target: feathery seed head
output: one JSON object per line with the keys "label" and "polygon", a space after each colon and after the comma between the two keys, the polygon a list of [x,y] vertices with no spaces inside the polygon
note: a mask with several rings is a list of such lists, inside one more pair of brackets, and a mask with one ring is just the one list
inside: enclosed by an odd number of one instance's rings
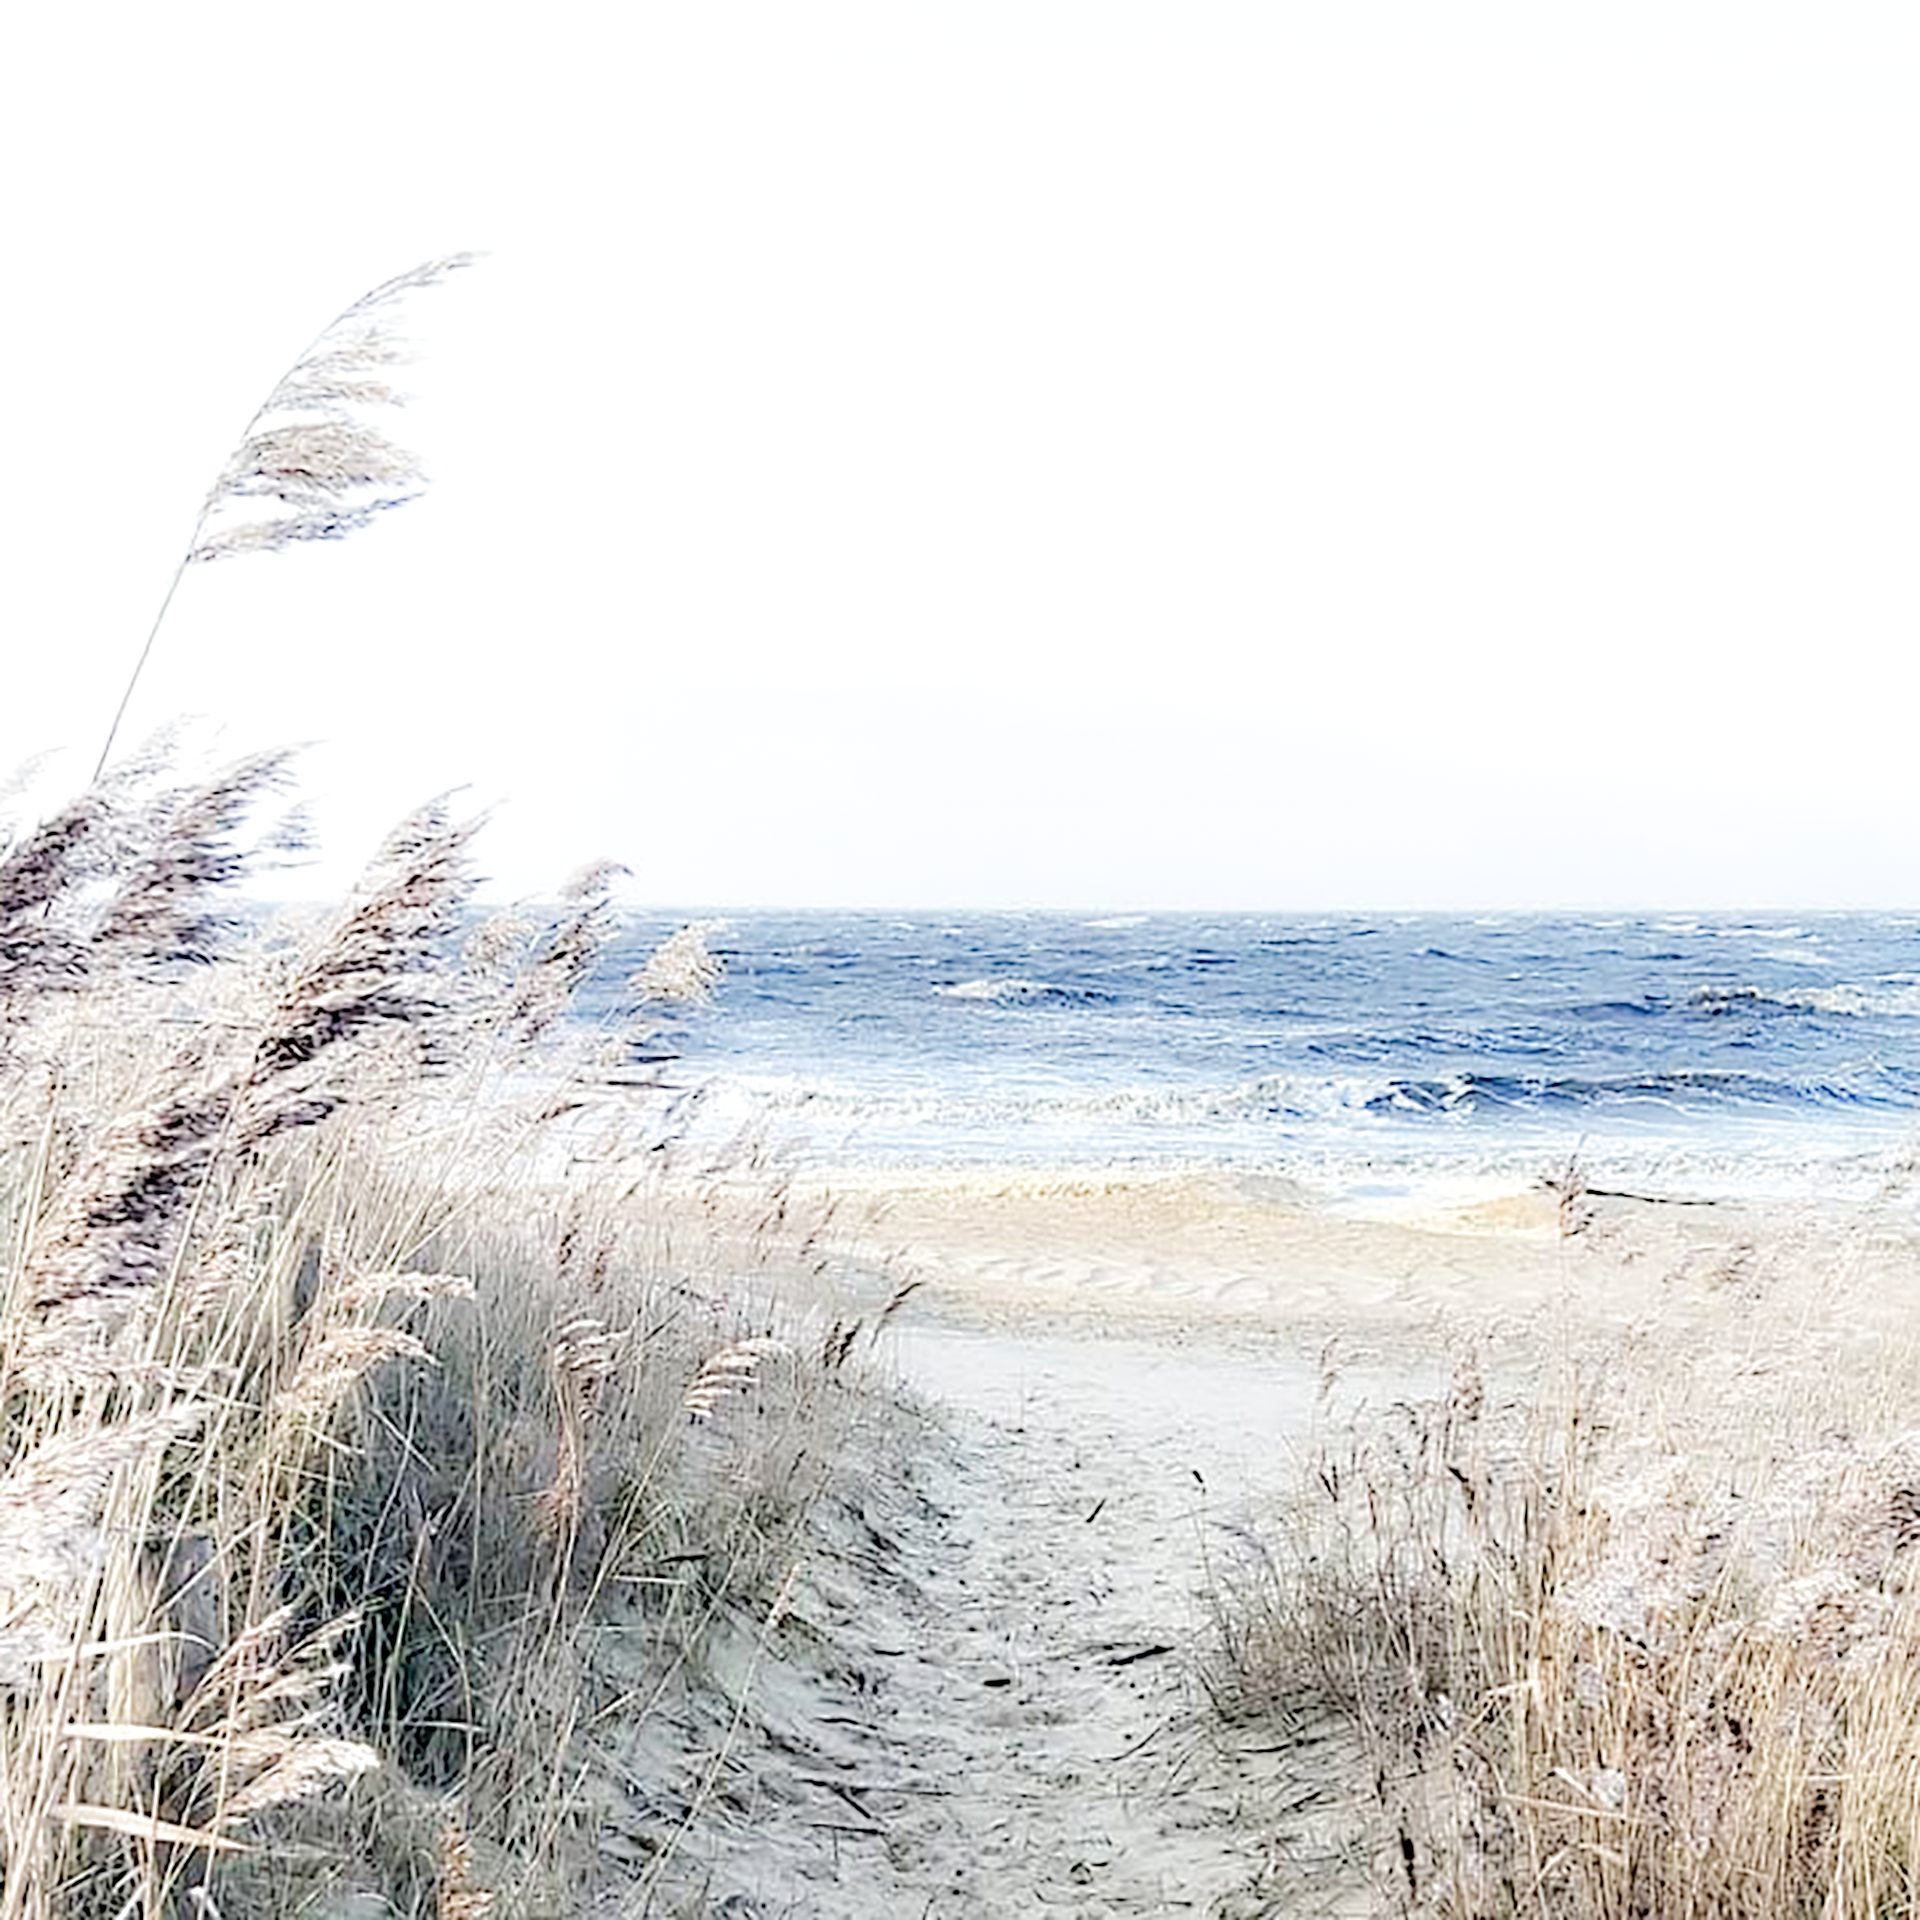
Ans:
{"label": "feathery seed head", "polygon": [[367,411],[400,405],[404,397],[380,375],[406,355],[394,323],[394,310],[407,295],[437,284],[474,258],[463,254],[432,261],[381,284],[341,313],[275,386],[215,482],[207,498],[188,556],[189,565],[346,536],[417,496],[424,477],[418,458],[366,423]]}
{"label": "feathery seed head", "polygon": [[209,895],[242,879],[250,865],[248,852],[235,844],[235,836],[264,795],[285,785],[291,752],[280,750],[249,755],[194,789],[166,794],[155,806],[145,848],[122,879],[93,936],[96,952],[139,968],[208,962],[232,922],[211,910]]}
{"label": "feathery seed head", "polygon": [[710,951],[706,940],[723,923],[702,920],[683,927],[661,944],[631,978],[629,987],[643,1001],[674,1002],[696,1005],[705,1001],[724,973],[724,963]]}
{"label": "feathery seed head", "polygon": [[495,1021],[503,1035],[523,1045],[530,1044],[551,1028],[571,1004],[609,938],[613,924],[608,895],[615,880],[627,870],[604,859],[581,869],[561,891],[562,913],[535,946],[531,958],[511,985]]}
{"label": "feathery seed head", "polygon": [[106,1552],[98,1521],[110,1482],[120,1469],[150,1457],[198,1426],[206,1415],[203,1405],[168,1408],[40,1444],[0,1477],[0,1685],[27,1686],[39,1682],[43,1661],[70,1650],[77,1628],[74,1603]]}
{"label": "feathery seed head", "polygon": [[362,1742],[303,1734],[279,1739],[277,1752],[251,1781],[225,1801],[221,1811],[222,1820],[232,1824],[264,1810],[310,1799],[333,1783],[377,1770],[381,1763],[379,1753]]}
{"label": "feathery seed head", "polygon": [[350,1326],[337,1328],[323,1335],[301,1361],[290,1383],[276,1396],[275,1413],[290,1422],[316,1423],[327,1418],[365,1374],[388,1359],[407,1358],[432,1366],[433,1354],[417,1337],[398,1329]]}
{"label": "feathery seed head", "polygon": [[758,1336],[727,1346],[710,1356],[683,1396],[683,1406],[696,1422],[708,1422],[725,1399],[752,1388],[762,1365],[770,1358],[792,1356],[789,1344],[772,1336]]}

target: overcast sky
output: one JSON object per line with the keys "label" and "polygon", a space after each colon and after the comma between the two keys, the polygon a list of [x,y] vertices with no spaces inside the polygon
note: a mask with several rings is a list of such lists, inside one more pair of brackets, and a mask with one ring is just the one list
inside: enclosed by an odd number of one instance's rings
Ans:
{"label": "overcast sky", "polygon": [[695,904],[1299,907],[1863,905],[1920,901],[1914,768],[1920,565],[1920,14],[1909,7],[1063,4],[285,8],[181,4],[140,10],[14,9],[0,62],[8,298],[0,756],[64,747],[60,771],[83,779],[209,480],[263,393],[322,322],[366,287],[423,258],[472,247],[489,258],[412,306],[407,435],[431,463],[432,493],[353,541],[193,570],[168,616],[131,725],[201,713],[235,749],[299,739],[329,855],[301,890],[341,880],[394,816],[450,784],[499,809],[483,845],[497,892],[541,891],[591,854],[625,860],[637,901]]}

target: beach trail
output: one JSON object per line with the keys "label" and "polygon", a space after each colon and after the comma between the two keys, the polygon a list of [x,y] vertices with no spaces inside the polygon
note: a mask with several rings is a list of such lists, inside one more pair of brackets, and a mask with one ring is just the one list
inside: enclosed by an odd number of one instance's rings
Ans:
{"label": "beach trail", "polygon": [[777,1915],[992,1920],[1057,1912],[1087,1916],[1201,1915],[1233,1920],[1280,1912],[1314,1875],[1307,1857],[1290,1855],[1281,1807],[1323,1827],[1340,1791],[1298,1743],[1278,1752],[1270,1729],[1238,1739],[1219,1725],[1194,1674],[1205,1638],[1207,1569],[1219,1554],[1244,1549],[1247,1521],[1283,1484],[1321,1389],[1317,1365],[1248,1345],[932,1323],[902,1333],[899,1360],[906,1385],[933,1403],[938,1432],[901,1488],[880,1480],[832,1560],[814,1569],[804,1609],[841,1664],[785,1699],[780,1676],[762,1675],[762,1709],[786,1762],[762,1772],[741,1826],[755,1835],[750,1896],[722,1909],[734,1920]]}
{"label": "beach trail", "polygon": [[966,1328],[931,1328],[902,1341],[906,1375],[946,1407],[951,1428],[968,1438],[953,1467],[954,1517],[919,1545],[917,1575],[930,1623],[890,1731],[944,1751],[955,1792],[903,1833],[902,1861],[928,1864],[932,1914],[996,1916],[1057,1910],[1088,1915],[1205,1914],[1227,1920],[1274,1911],[1283,1875],[1274,1855],[1273,1809],[1286,1797],[1278,1773],[1299,1773],[1301,1755],[1265,1756],[1222,1740],[1191,1669],[1207,1629],[1204,1582],[1210,1560],[1232,1544],[1262,1500],[1277,1495],[1314,1413],[1317,1371],[1295,1359],[1200,1341],[1188,1344],[1053,1334],[1017,1338]]}

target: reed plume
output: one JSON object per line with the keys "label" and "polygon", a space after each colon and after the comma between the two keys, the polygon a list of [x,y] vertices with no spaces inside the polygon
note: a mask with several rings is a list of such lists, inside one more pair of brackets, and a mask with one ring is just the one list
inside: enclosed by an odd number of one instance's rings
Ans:
{"label": "reed plume", "polygon": [[724,963],[709,950],[708,937],[721,923],[699,920],[680,929],[659,945],[631,978],[629,987],[641,1001],[674,1002],[695,1005],[705,1002],[724,973]]}
{"label": "reed plume", "polygon": [[[235,886],[250,870],[255,850],[239,844],[239,835],[266,796],[286,787],[291,751],[273,750],[246,756],[194,787],[166,791],[151,805],[137,853],[124,872],[92,936],[92,952],[146,971],[210,963],[235,924],[213,904],[218,894]],[[269,844],[284,850],[294,841],[285,827],[271,835]]]}
{"label": "reed plume", "polygon": [[405,300],[471,264],[475,256],[462,252],[424,263],[375,286],[330,321],[293,362],[257,409],[201,506],[194,528],[121,696],[95,768],[96,780],[111,759],[114,742],[182,579],[192,566],[249,553],[278,551],[292,545],[343,539],[417,496],[424,476],[417,457],[366,422],[364,413],[399,407],[406,399],[387,376],[407,355],[397,318]]}
{"label": "reed plume", "polygon": [[[354,1067],[365,1044],[382,1033],[420,1033],[448,1008],[438,963],[470,885],[464,854],[474,828],[429,805],[397,828],[344,912],[294,971],[242,1051],[197,1029],[171,1049],[145,1101],[101,1126],[43,1214],[22,1265],[24,1324],[16,1329],[11,1365],[25,1379],[108,1378],[126,1366],[112,1346],[135,1300],[152,1295],[168,1273],[181,1224],[220,1152],[249,1156],[272,1140],[325,1121],[350,1098]],[[204,825],[259,790],[276,768],[267,758],[210,787],[188,811]],[[190,910],[178,921],[158,905],[141,917],[154,951],[179,953],[199,921]]]}
{"label": "reed plume", "polygon": [[697,1422],[707,1422],[729,1398],[749,1391],[756,1383],[761,1367],[770,1359],[792,1357],[792,1348],[785,1342],[773,1336],[755,1336],[729,1345],[710,1355],[683,1394],[684,1409]]}
{"label": "reed plume", "polygon": [[344,1104],[348,1087],[336,1069],[343,1056],[382,1033],[409,1032],[421,1039],[424,1058],[434,1053],[433,1027],[453,1010],[445,957],[473,883],[466,852],[479,822],[454,820],[443,801],[419,809],[392,832],[347,908],[293,974],[261,1026],[237,1094],[236,1139],[243,1148],[256,1147],[282,1132],[318,1123]]}
{"label": "reed plume", "polygon": [[98,1522],[109,1485],[121,1469],[150,1458],[204,1423],[206,1408],[189,1404],[148,1413],[103,1426],[90,1426],[44,1442],[26,1453],[0,1480],[0,1686],[31,1687],[42,1681],[46,1662],[72,1650],[77,1630],[77,1598],[99,1570],[107,1547]]}
{"label": "reed plume", "polygon": [[[628,870],[613,861],[599,860],[581,869],[563,887],[560,899],[561,913],[539,938],[508,988],[496,1020],[504,1040],[528,1047],[549,1032],[572,1003],[614,931],[610,895],[612,884]],[[474,957],[484,958],[484,947]]]}
{"label": "reed plume", "polygon": [[597,1318],[580,1317],[558,1330],[548,1359],[559,1416],[558,1450],[553,1478],[535,1503],[541,1532],[549,1537],[570,1542],[578,1531],[586,1488],[588,1427],[604,1383],[616,1372],[629,1339],[627,1332],[609,1329]]}
{"label": "reed plume", "polygon": [[45,820],[0,857],[0,1025],[17,1029],[39,1001],[51,993],[72,991],[85,983],[91,970],[92,950],[84,935],[54,910],[67,907],[104,868],[102,849],[111,816],[111,797],[98,782]]}

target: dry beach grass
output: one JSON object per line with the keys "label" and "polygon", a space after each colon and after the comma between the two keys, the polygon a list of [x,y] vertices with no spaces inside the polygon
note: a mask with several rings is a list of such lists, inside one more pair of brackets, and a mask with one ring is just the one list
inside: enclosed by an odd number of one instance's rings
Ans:
{"label": "dry beach grass", "polygon": [[[175,1912],[190,1893],[230,1913],[306,1910],[321,1877],[409,1911],[459,1869],[513,1906],[566,1906],[603,1825],[585,1756],[614,1693],[674,1695],[716,1618],[770,1613],[854,1395],[850,1334],[781,1299],[769,1276],[819,1266],[818,1226],[765,1162],[688,1165],[667,1098],[610,1069],[632,1037],[609,1031],[568,1050],[551,1024],[606,926],[599,879],[536,922],[484,926],[462,951],[466,826],[431,808],[403,826],[342,912],[300,938],[223,936],[189,869],[228,877],[241,807],[278,763],[253,763],[173,792],[131,779],[25,836],[0,867],[9,980],[0,1098],[0,1202],[9,1253],[0,1337],[0,1833],[7,1914]],[[663,1767],[646,1839],[664,1853],[674,1831],[672,1770]],[[89,885],[62,879],[85,818]],[[630,1738],[646,1703],[630,1698],[618,1723]]]}
{"label": "dry beach grass", "polygon": [[[563,1018],[611,933],[610,866],[587,869],[547,908],[475,918],[468,855],[476,824],[432,803],[401,824],[337,912],[261,927],[234,910],[235,883],[298,840],[280,752],[197,775],[167,742],[112,761],[82,793],[0,839],[0,1914],[15,1916],[576,1912],[611,1875],[654,1912],[678,1911],[694,1877],[688,1833],[725,1796],[746,1699],[711,1676],[710,1648],[773,1632],[819,1495],[864,1409],[858,1321],[817,1315],[829,1209],[809,1209],[753,1142],[695,1157],[684,1143],[684,1097],[660,1083],[655,1030],[719,972],[697,928],[675,937],[631,980],[626,1011],[594,1032]],[[392,403],[398,304],[464,263],[453,258],[385,283],[326,327],[269,396],[207,499],[181,565],[342,537],[403,502],[420,477],[413,457],[366,423]]]}
{"label": "dry beach grass", "polygon": [[[1863,1222],[1832,1235],[1791,1290],[1769,1299],[1735,1284],[1759,1263],[1750,1240],[1693,1269],[1718,1296],[1717,1338],[1675,1311],[1629,1338],[1590,1315],[1573,1344],[1543,1343],[1522,1391],[1496,1390],[1475,1357],[1463,1358],[1446,1393],[1321,1426],[1276,1517],[1221,1560],[1211,1690],[1228,1720],[1277,1726],[1346,1754],[1356,1809],[1337,1844],[1369,1910],[1468,1915],[1884,1915],[1913,1912],[1920,1855],[1920,1633],[1911,1574],[1920,1508],[1920,1449],[1909,1425],[1911,1343],[1848,1362],[1808,1321],[1854,1317],[1842,1273]],[[1911,1243],[1872,1270],[1882,1289],[1912,1273]],[[1762,1299],[1758,1336],[1740,1325]]]}

